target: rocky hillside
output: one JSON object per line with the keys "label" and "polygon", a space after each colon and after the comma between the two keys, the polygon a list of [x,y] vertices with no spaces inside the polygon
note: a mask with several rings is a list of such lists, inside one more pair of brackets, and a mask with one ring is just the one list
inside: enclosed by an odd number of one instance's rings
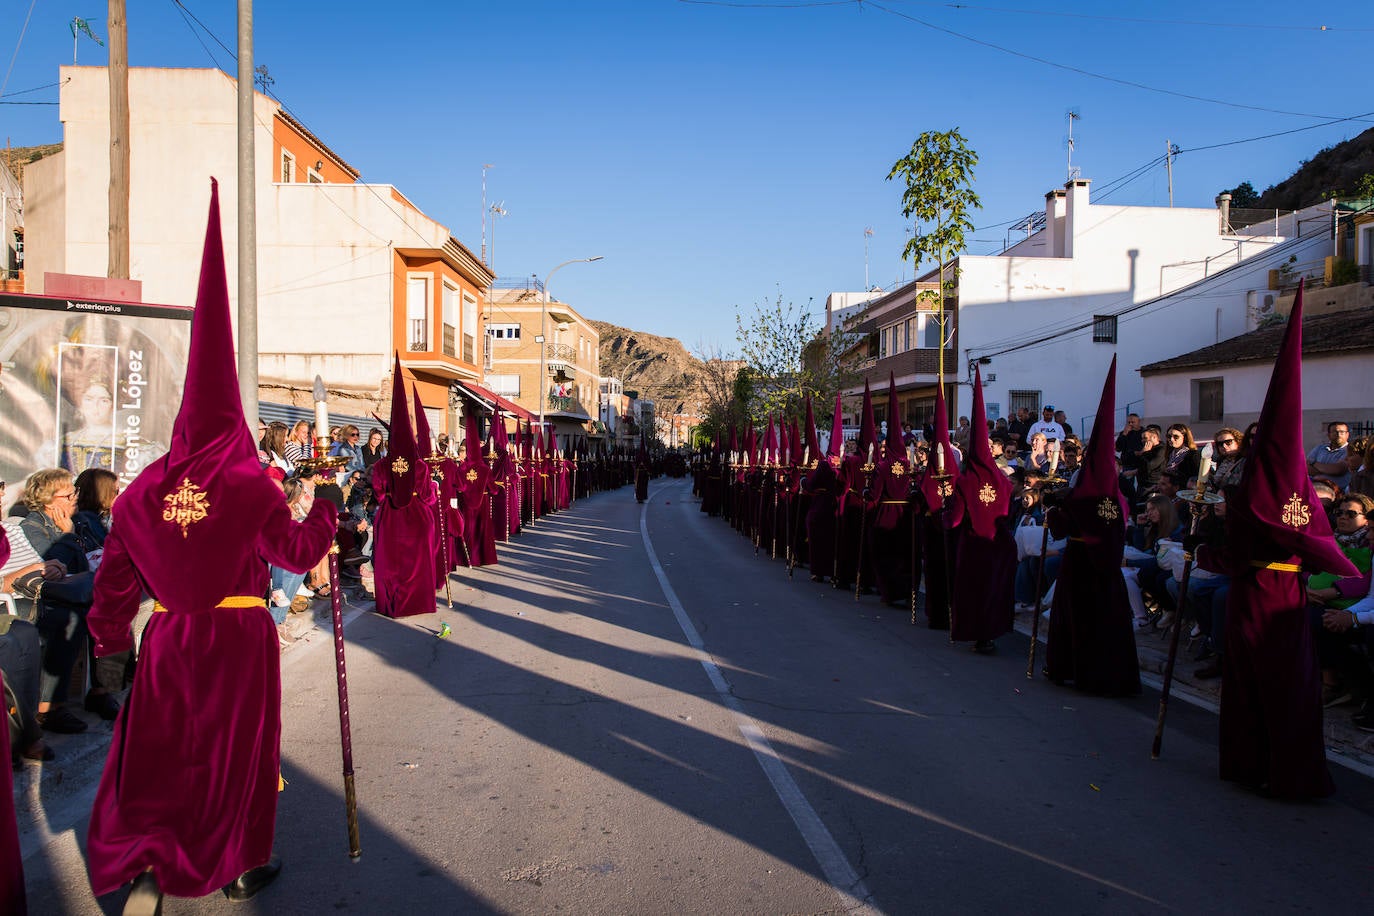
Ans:
{"label": "rocky hillside", "polygon": [[679,340],[637,331],[599,321],[591,321],[600,334],[600,373],[621,379],[625,389],[637,391],[640,396],[654,401],[656,414],[663,417],[678,412],[699,413],[702,399],[703,363],[687,351]]}
{"label": "rocky hillside", "polygon": [[1266,189],[1255,202],[1243,205],[1250,208],[1292,210],[1314,205],[1334,193],[1344,197],[1353,196],[1363,176],[1374,173],[1374,128],[1370,128],[1357,136],[1319,151],[1308,160],[1304,160],[1290,177]]}
{"label": "rocky hillside", "polygon": [[28,147],[0,148],[0,162],[4,163],[15,177],[22,184],[23,169],[26,165],[62,150],[62,143]]}

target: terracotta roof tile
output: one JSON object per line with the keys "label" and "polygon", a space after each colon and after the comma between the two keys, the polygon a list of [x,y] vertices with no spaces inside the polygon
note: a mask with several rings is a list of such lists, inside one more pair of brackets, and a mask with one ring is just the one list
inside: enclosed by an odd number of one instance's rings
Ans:
{"label": "terracotta roof tile", "polygon": [[[1144,365],[1140,369],[1142,376],[1184,369],[1256,361],[1272,361],[1276,355],[1286,325],[1281,322],[1173,358]],[[1303,325],[1303,356],[1374,350],[1374,312],[1367,308],[1304,317]]]}

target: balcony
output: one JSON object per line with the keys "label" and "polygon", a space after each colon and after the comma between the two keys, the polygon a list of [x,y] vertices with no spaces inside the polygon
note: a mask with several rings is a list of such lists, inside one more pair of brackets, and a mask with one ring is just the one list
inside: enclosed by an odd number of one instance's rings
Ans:
{"label": "balcony", "polygon": [[546,344],[546,357],[551,360],[559,360],[567,362],[575,362],[577,354],[575,347],[565,344]]}
{"label": "balcony", "polygon": [[429,343],[428,324],[426,319],[408,319],[407,324],[408,331],[407,338],[408,342],[407,349],[411,352],[424,352],[430,349]]}
{"label": "balcony", "polygon": [[575,397],[550,394],[547,399],[546,410],[554,412],[571,414],[586,419],[592,418],[583,404]]}

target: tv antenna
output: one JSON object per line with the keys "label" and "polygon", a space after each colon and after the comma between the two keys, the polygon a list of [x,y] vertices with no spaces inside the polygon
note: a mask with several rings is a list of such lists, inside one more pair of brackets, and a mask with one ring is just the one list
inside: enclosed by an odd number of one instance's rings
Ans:
{"label": "tv antenna", "polygon": [[870,289],[869,278],[869,253],[870,241],[874,234],[874,229],[870,226],[864,229],[864,259],[865,281],[864,288],[866,293]]}
{"label": "tv antenna", "polygon": [[1068,128],[1068,134],[1066,143],[1067,149],[1067,181],[1072,181],[1081,176],[1081,169],[1075,168],[1072,163],[1075,144],[1073,136],[1073,125],[1075,121],[1081,119],[1081,114],[1077,108],[1071,108],[1066,113]]}
{"label": "tv antenna", "polygon": [[508,215],[508,211],[503,207],[504,201],[494,204],[490,207],[491,219],[491,263],[487,263],[490,268],[494,262],[495,237],[496,221],[498,217],[503,217]]}

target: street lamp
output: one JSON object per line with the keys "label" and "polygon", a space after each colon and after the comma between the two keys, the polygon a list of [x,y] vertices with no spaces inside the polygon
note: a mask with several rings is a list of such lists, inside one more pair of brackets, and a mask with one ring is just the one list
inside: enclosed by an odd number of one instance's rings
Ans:
{"label": "street lamp", "polygon": [[547,350],[547,318],[550,299],[549,294],[549,285],[554,274],[563,267],[575,263],[588,263],[601,260],[604,256],[596,256],[588,258],[576,258],[560,263],[547,274],[545,278],[541,311],[541,323],[540,334],[536,339],[540,346],[539,391],[539,427],[543,430],[545,415],[545,406],[548,398],[545,378],[546,370],[545,358]]}

